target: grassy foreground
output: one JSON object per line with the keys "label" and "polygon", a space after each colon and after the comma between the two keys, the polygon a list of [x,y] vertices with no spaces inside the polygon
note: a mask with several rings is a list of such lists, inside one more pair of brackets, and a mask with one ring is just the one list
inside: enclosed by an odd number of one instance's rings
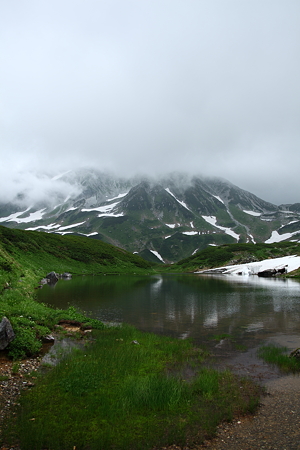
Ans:
{"label": "grassy foreground", "polygon": [[[219,372],[201,367],[203,352],[195,347],[187,340],[178,340],[140,332],[128,325],[117,328],[108,328],[97,332],[97,340],[84,351],[77,351],[63,360],[60,364],[38,380],[35,387],[23,396],[18,418],[12,428],[6,430],[6,444],[10,435],[13,442],[20,441],[22,450],[34,450],[49,449],[53,450],[70,449],[82,450],[137,449],[143,450],[157,448],[167,444],[188,445],[199,443],[213,434],[218,423],[223,420],[231,420],[234,414],[253,411],[258,403],[259,391],[251,382],[234,377],[230,372]],[[184,369],[188,366],[199,370],[198,375],[191,379],[186,378]]]}

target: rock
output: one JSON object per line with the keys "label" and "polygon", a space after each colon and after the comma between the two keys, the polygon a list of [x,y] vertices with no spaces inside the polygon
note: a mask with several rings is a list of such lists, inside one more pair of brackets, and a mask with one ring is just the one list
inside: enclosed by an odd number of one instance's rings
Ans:
{"label": "rock", "polygon": [[55,340],[54,336],[50,334],[48,335],[47,335],[42,338],[42,342],[45,343],[53,343]]}
{"label": "rock", "polygon": [[291,352],[289,356],[292,357],[299,359],[300,359],[300,348],[299,348],[295,349],[295,350]]}
{"label": "rock", "polygon": [[68,279],[72,278],[72,274],[67,272],[66,272],[62,274],[61,273],[61,278]]}
{"label": "rock", "polygon": [[51,272],[50,273],[46,275],[46,278],[49,284],[55,284],[58,280],[59,278],[57,274],[53,271]]}
{"label": "rock", "polygon": [[277,273],[276,269],[267,269],[257,273],[258,276],[261,277],[273,277]]}
{"label": "rock", "polygon": [[283,267],[271,269],[267,269],[257,273],[258,276],[261,277],[270,277],[275,276],[281,274],[283,274],[287,272],[286,266],[283,266]]}
{"label": "rock", "polygon": [[4,316],[0,324],[0,350],[1,350],[5,349],[8,345],[8,344],[14,340],[15,336],[12,326],[9,320],[5,317]]}
{"label": "rock", "polygon": [[138,341],[137,340],[133,340],[131,343],[136,345],[140,345]]}

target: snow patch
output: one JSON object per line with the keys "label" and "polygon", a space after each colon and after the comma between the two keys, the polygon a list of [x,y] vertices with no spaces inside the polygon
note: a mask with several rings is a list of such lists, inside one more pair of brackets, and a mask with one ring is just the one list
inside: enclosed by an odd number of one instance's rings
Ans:
{"label": "snow patch", "polygon": [[264,242],[268,244],[271,243],[273,243],[280,242],[290,238],[295,235],[300,233],[297,231],[292,233],[288,233],[282,234],[280,235],[277,231],[273,231],[271,237]]}
{"label": "snow patch", "polygon": [[86,222],[84,221],[85,222],[76,223],[71,225],[60,227],[57,231],[61,232],[62,231],[72,228],[82,225]]}
{"label": "snow patch", "polygon": [[115,203],[108,205],[106,205],[94,208],[84,209],[86,208],[81,209],[82,212],[88,212],[95,211],[103,213],[110,212],[119,204],[119,202],[115,202]]}
{"label": "snow patch", "polygon": [[93,236],[99,234],[98,232],[92,232],[88,234],[80,233],[80,234],[87,237]]}
{"label": "snow patch", "polygon": [[113,213],[102,213],[104,214],[99,214],[98,217],[119,217],[124,216],[124,213],[115,214]]}
{"label": "snow patch", "polygon": [[175,200],[185,208],[190,211],[190,210],[186,204],[185,202],[181,201],[178,199],[176,197],[170,190],[169,188],[164,189],[174,198],[175,198]]}
{"label": "snow patch", "polygon": [[182,234],[187,235],[198,235],[198,232],[196,231],[188,231],[186,232],[182,232]]}
{"label": "snow patch", "polygon": [[64,212],[66,212],[73,211],[79,208],[74,207],[71,207],[69,208]]}
{"label": "snow patch", "polygon": [[128,193],[128,192],[120,194],[119,195],[111,199],[106,200],[108,201],[111,201],[121,198],[125,197]]}
{"label": "snow patch", "polygon": [[176,227],[176,224],[166,224],[168,223],[164,224],[170,228],[172,228],[172,229]]}
{"label": "snow patch", "polygon": [[55,231],[56,234],[64,235],[68,234],[72,234],[72,232],[65,231],[64,233],[64,231],[60,232],[61,231]]}
{"label": "snow patch", "polygon": [[244,213],[254,216],[261,216],[261,213],[255,212],[253,211],[243,210]]}
{"label": "snow patch", "polygon": [[40,229],[50,230],[53,229],[58,228],[61,226],[58,224],[52,223],[54,224],[44,225],[43,227],[43,225],[35,227],[26,228],[26,230],[30,231],[34,231]]}
{"label": "snow patch", "polygon": [[224,202],[219,196],[213,195],[213,197],[214,197],[222,203],[225,204]]}
{"label": "snow patch", "polygon": [[202,217],[205,221],[209,223],[215,227],[225,232],[226,234],[230,235],[237,240],[239,240],[239,235],[229,228],[216,225],[217,220],[215,216],[202,216]]}
{"label": "snow patch", "polygon": [[27,223],[36,221],[42,219],[44,212],[46,208],[36,211],[32,213],[27,217],[23,218],[19,218],[19,216],[27,212],[30,208],[29,208],[23,212],[14,213],[9,216],[2,218],[0,218],[0,222],[6,222],[4,221],[11,222],[15,222],[19,224],[22,223]]}
{"label": "snow patch", "polygon": [[152,250],[150,250],[156,257],[164,263],[164,261],[160,254],[156,251]]}

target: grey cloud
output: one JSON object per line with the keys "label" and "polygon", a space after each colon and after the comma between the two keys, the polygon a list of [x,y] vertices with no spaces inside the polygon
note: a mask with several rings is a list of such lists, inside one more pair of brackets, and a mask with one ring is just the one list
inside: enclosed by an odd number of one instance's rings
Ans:
{"label": "grey cloud", "polygon": [[299,67],[300,33],[299,29],[300,5],[296,0],[281,1],[199,0],[156,0],[152,1],[122,0],[81,2],[68,0],[48,2],[14,0],[2,4],[0,38],[4,43],[0,79],[2,106],[0,111],[1,125],[0,152],[10,156],[0,170],[0,175],[9,187],[6,192],[15,192],[18,185],[15,180],[21,178],[24,188],[27,180],[32,196],[42,177],[31,178],[34,172],[43,173],[46,169],[52,172],[86,166],[114,170],[126,176],[140,172],[156,174],[177,170],[221,176],[273,203],[300,201],[298,176],[300,135],[299,126],[300,104]]}

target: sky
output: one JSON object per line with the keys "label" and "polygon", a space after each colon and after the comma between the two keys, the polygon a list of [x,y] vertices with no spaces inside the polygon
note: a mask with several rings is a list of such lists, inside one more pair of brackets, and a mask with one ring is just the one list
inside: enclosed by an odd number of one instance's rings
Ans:
{"label": "sky", "polygon": [[139,174],[158,175],[181,170],[195,175],[220,176],[263,199],[276,204],[300,202],[300,0],[13,0],[0,3],[0,201],[10,201],[17,193],[29,189],[36,198],[45,194],[51,188],[68,192],[69,186],[58,179],[55,183],[48,178],[67,170],[91,167],[125,176]]}

